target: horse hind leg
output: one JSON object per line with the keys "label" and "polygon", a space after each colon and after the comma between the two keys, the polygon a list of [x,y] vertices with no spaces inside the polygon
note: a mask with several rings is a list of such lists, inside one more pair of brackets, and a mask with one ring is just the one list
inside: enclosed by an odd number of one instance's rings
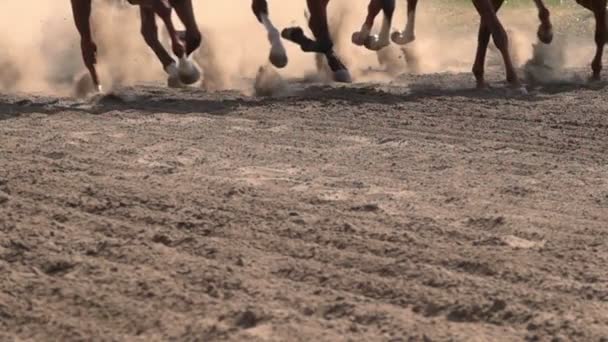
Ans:
{"label": "horse hind leg", "polygon": [[415,39],[415,29],[416,15],[416,11],[418,0],[407,0],[407,20],[406,25],[403,31],[399,32],[394,32],[391,36],[391,40],[395,43],[399,45],[405,45],[414,41]]}
{"label": "horse hind leg", "polygon": [[265,27],[271,47],[269,59],[272,64],[278,68],[284,68],[288,63],[288,58],[285,49],[281,40],[281,36],[278,30],[270,20],[267,0],[252,0],[252,9],[259,22]]}

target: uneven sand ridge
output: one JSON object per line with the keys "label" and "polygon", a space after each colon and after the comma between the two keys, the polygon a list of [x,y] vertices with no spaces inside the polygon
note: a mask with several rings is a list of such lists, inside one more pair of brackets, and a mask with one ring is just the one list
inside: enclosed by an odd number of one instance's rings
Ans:
{"label": "uneven sand ridge", "polygon": [[511,340],[560,338],[564,340],[599,341],[608,337],[607,228],[608,215],[606,90],[577,86],[549,86],[524,97],[500,87],[484,93],[468,89],[470,74],[409,76],[412,86],[358,85],[345,87],[308,84],[292,85],[292,96],[264,99],[227,92],[212,94],[197,90],[173,91],[155,87],[127,88],[92,102],[46,97],[3,96],[0,151],[0,268],[4,276],[0,282],[0,331],[5,339],[66,340],[243,340],[463,340]]}

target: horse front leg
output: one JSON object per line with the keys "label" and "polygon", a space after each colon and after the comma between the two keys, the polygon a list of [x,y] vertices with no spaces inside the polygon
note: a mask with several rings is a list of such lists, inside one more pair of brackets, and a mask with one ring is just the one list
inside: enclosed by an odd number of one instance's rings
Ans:
{"label": "horse front leg", "polygon": [[[171,8],[174,9],[177,15],[187,29],[183,38],[185,42],[185,51],[181,54],[176,53],[179,59],[178,67],[179,77],[182,83],[189,85],[198,81],[201,77],[201,73],[197,66],[188,58],[194,51],[200,47],[202,40],[202,36],[197,24],[192,4],[192,0],[169,0],[170,5],[168,14],[164,12],[161,18],[168,30],[174,46],[180,46],[182,39],[179,33],[174,29],[171,17]],[[159,1],[164,2],[167,0],[160,0]]]}
{"label": "horse front leg", "polygon": [[97,92],[101,92],[102,90],[98,75],[96,68],[97,58],[97,47],[92,37],[90,24],[91,8],[92,10],[91,0],[71,0],[72,11],[75,24],[80,36],[81,40],[80,44],[83,61],[90,75]]}
{"label": "horse front leg", "polygon": [[257,19],[265,28],[267,32],[268,41],[270,42],[271,46],[269,57],[271,63],[278,68],[284,68],[288,63],[288,58],[285,49],[281,40],[281,36],[278,30],[270,20],[267,0],[252,0],[252,10]]}
{"label": "horse front leg", "polygon": [[[173,88],[182,87],[183,85],[180,79],[178,67],[176,62],[173,57],[171,57],[158,38],[158,28],[156,24],[156,20],[155,13],[152,9],[141,6],[140,5],[141,28],[141,33],[146,43],[153,51],[163,66],[163,68],[168,75],[168,86]],[[181,53],[183,54],[184,50],[182,45]]]}

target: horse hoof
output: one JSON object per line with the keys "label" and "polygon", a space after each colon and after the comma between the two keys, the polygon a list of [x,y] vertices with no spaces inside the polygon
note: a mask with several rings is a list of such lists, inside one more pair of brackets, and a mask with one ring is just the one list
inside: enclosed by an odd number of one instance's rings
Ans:
{"label": "horse hoof", "polygon": [[291,28],[286,28],[282,30],[281,35],[284,39],[294,42],[296,42],[300,40],[305,37],[303,30],[299,27],[289,27]]}
{"label": "horse hoof", "polygon": [[476,88],[478,90],[484,91],[488,91],[492,89],[492,88],[489,84],[484,81],[477,81]]}
{"label": "horse hoof", "polygon": [[167,86],[171,88],[180,88],[184,86],[180,79],[179,69],[176,63],[173,63],[164,68],[166,69],[165,70],[168,75],[167,82]]}
{"label": "horse hoof", "polygon": [[552,29],[545,29],[541,27],[539,27],[537,34],[538,39],[543,43],[545,44],[549,44],[552,42],[553,38],[553,33]]}
{"label": "horse hoof", "polygon": [[184,87],[184,85],[181,81],[179,77],[180,76],[169,76],[167,79],[167,86],[170,88],[180,88]]}
{"label": "horse hoof", "polygon": [[352,83],[352,79],[350,74],[348,70],[344,69],[343,69],[333,72],[333,78],[335,82],[344,83]]}
{"label": "horse hoof", "polygon": [[74,86],[74,96],[78,98],[84,98],[91,94],[96,92],[101,93],[102,91],[101,85],[95,85],[89,73],[85,73],[77,79]]}
{"label": "horse hoof", "polygon": [[200,80],[201,74],[199,68],[191,61],[185,57],[181,59],[178,67],[179,71],[179,80],[185,85],[190,85],[195,83]]}
{"label": "horse hoof", "polygon": [[395,43],[399,45],[405,45],[414,41],[415,40],[415,36],[414,35],[410,35],[404,34],[400,32],[393,32],[391,36],[391,40]]}
{"label": "horse hoof", "polygon": [[599,75],[592,74],[588,79],[588,83],[593,84],[597,84],[601,82],[601,76]]}
{"label": "horse hoof", "polygon": [[271,64],[278,68],[282,68],[286,67],[288,63],[288,59],[286,55],[284,54],[273,54],[271,53],[269,57]]}
{"label": "horse hoof", "polygon": [[271,49],[269,57],[269,60],[272,64],[273,65],[278,68],[284,68],[288,63],[288,58],[286,53],[283,47],[280,47]]}
{"label": "horse hoof", "polygon": [[390,44],[390,42],[381,40],[378,35],[370,35],[365,41],[364,46],[369,50],[374,51],[378,51],[386,47]]}
{"label": "horse hoof", "polygon": [[360,33],[362,32],[354,32],[352,35],[351,39],[352,43],[358,46],[362,46],[365,44],[366,38]]}

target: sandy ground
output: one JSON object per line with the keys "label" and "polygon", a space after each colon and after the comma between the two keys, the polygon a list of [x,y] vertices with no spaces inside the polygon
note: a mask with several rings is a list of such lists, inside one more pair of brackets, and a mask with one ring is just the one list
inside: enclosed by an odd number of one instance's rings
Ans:
{"label": "sandy ground", "polygon": [[524,97],[500,85],[502,72],[490,71],[494,90],[475,91],[470,73],[405,76],[396,83],[341,86],[294,82],[285,96],[270,98],[248,97],[235,92],[208,93],[198,89],[170,90],[153,85],[119,89],[112,95],[85,100],[27,95],[1,95],[0,105],[0,340],[24,340],[355,341],[608,341],[608,108],[606,84],[546,86]]}

